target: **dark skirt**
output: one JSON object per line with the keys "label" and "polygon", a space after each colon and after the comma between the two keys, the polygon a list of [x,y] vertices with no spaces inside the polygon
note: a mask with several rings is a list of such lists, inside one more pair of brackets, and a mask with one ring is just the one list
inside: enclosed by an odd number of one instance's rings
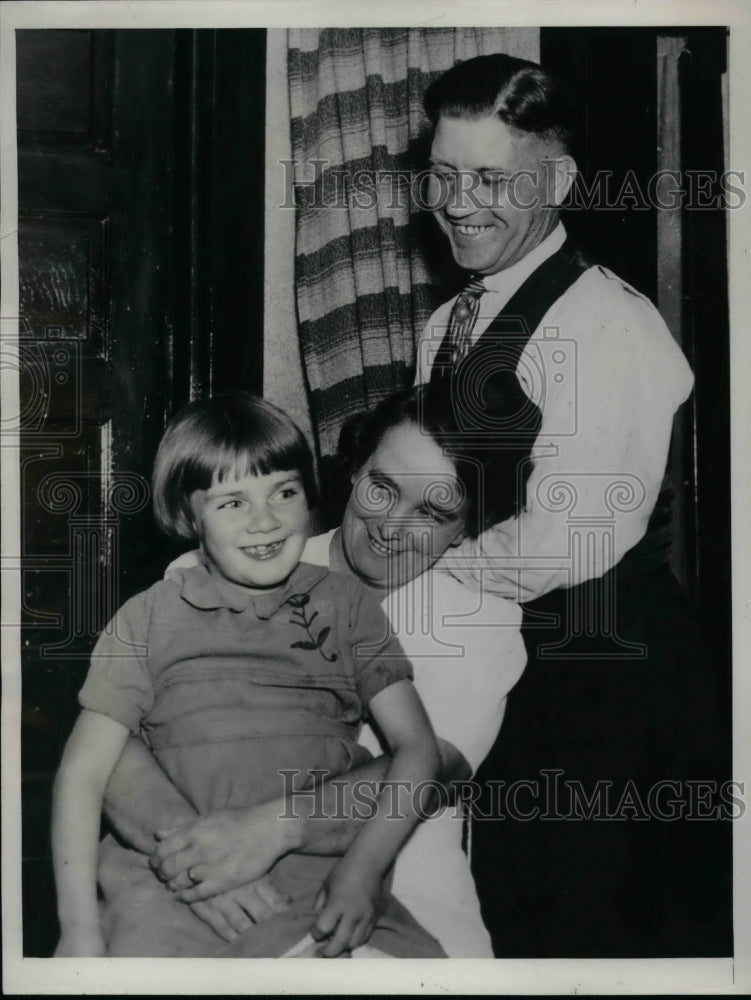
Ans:
{"label": "dark skirt", "polygon": [[525,673],[510,695],[500,736],[476,778],[484,790],[475,807],[472,829],[472,861],[484,916],[498,957],[600,957],[719,956],[732,954],[731,907],[731,818],[738,815],[738,794],[729,783],[731,746],[728,671],[720,672],[706,653],[681,591],[667,566],[636,575],[614,571],[601,580],[546,595],[525,607],[523,628],[529,659]]}

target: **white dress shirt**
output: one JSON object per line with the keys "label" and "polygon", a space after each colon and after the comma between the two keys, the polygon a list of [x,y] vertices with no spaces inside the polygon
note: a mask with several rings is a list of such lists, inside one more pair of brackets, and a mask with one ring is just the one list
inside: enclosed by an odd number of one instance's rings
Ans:
{"label": "white dress shirt", "polygon": [[[516,373],[529,397],[542,409],[542,423],[534,451],[535,463],[527,488],[527,505],[519,517],[508,519],[484,532],[478,540],[468,540],[444,557],[444,564],[461,582],[519,601],[529,601],[559,586],[569,587],[607,572],[644,534],[664,477],[674,413],[690,393],[694,378],[683,355],[653,304],[606,268],[590,267],[547,311],[521,354]],[[562,246],[567,233],[560,225],[519,263],[484,279],[488,290],[481,298],[478,319],[472,335],[473,345],[533,270]],[[429,381],[432,362],[448,327],[453,298],[433,313],[418,344],[417,383]]]}

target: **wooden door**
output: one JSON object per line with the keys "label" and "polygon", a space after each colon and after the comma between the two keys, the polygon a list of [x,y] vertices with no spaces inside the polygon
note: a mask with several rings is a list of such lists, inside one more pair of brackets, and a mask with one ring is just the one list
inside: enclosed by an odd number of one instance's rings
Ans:
{"label": "wooden door", "polygon": [[175,550],[161,539],[152,523],[148,479],[155,449],[169,414],[194,395],[231,388],[261,389],[263,161],[264,32],[39,30],[16,32],[18,93],[21,441],[23,672],[22,767],[23,780],[24,954],[49,956],[56,940],[55,900],[49,856],[49,809],[52,777],[77,709],[76,699],[95,637],[123,601],[158,578]]}
{"label": "wooden door", "polygon": [[148,515],[148,459],[176,390],[170,364],[173,322],[172,193],[174,173],[174,33],[46,30],[17,32],[19,183],[20,348],[22,426],[21,451],[23,646],[24,910],[27,954],[49,954],[49,906],[55,907],[47,861],[50,781],[75,710],[75,699],[95,637],[128,591],[137,588],[153,538]]}

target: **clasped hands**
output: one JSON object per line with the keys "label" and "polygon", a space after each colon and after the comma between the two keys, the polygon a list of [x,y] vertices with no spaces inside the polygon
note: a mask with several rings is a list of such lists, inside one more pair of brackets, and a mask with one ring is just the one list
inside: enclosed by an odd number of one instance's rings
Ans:
{"label": "clasped hands", "polygon": [[[152,869],[163,882],[224,940],[231,941],[254,924],[286,909],[290,901],[278,891],[267,874],[280,857],[300,846],[299,831],[293,821],[281,817],[285,803],[276,801],[247,809],[220,810],[174,829],[156,832],[157,845],[151,859]],[[316,902],[319,917],[311,933],[316,940],[325,941],[319,953],[323,957],[335,957],[346,949],[353,949],[367,940],[382,906],[382,887],[380,877],[354,870],[344,859],[333,869]]]}
{"label": "clasped hands", "polygon": [[224,940],[230,942],[254,924],[286,909],[289,901],[274,886],[266,873],[288,848],[284,840],[278,803],[271,803],[249,809],[221,810],[169,830],[156,832],[157,845],[151,858],[152,869],[163,882]]}

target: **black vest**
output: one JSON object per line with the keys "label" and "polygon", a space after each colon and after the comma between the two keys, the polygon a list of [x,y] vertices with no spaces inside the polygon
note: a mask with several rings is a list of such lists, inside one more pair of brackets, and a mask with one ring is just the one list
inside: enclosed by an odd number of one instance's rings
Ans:
{"label": "black vest", "polygon": [[[561,248],[538,267],[522,284],[455,368],[451,365],[450,332],[446,334],[436,354],[431,371],[430,382],[448,377],[454,385],[452,396],[459,407],[457,418],[461,426],[469,432],[481,427],[482,398],[487,386],[492,385],[492,373],[501,369],[516,371],[524,348],[547,311],[575,282],[590,265],[568,239]],[[620,576],[637,574],[666,564],[669,557],[671,536],[672,487],[667,473],[645,535],[621,560],[616,568]],[[525,433],[523,414],[518,434],[523,437]]]}
{"label": "black vest", "polygon": [[589,266],[567,239],[563,246],[554,254],[543,262],[520,286],[454,371],[451,364],[450,332],[446,333],[433,362],[430,381],[446,377],[461,377],[463,367],[477,368],[481,356],[485,357],[490,368],[502,366],[515,371],[525,346],[547,311],[567,290]]}

